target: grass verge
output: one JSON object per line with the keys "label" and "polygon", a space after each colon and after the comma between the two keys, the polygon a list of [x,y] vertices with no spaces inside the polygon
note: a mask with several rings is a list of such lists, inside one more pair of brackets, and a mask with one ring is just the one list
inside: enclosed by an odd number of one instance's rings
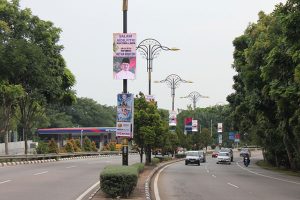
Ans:
{"label": "grass verge", "polygon": [[293,171],[289,169],[275,167],[266,162],[262,160],[258,161],[257,160],[256,165],[257,165],[262,168],[265,169],[274,171],[285,174],[287,175],[300,177],[300,172],[298,171]]}

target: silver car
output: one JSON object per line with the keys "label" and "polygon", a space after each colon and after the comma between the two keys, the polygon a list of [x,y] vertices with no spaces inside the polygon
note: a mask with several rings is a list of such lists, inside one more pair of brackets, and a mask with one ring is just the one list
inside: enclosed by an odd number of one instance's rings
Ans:
{"label": "silver car", "polygon": [[231,164],[231,158],[230,153],[226,152],[219,152],[217,159],[217,164],[221,163],[230,164]]}
{"label": "silver car", "polygon": [[186,152],[185,165],[192,164],[196,164],[200,165],[200,156],[199,151],[188,151]]}

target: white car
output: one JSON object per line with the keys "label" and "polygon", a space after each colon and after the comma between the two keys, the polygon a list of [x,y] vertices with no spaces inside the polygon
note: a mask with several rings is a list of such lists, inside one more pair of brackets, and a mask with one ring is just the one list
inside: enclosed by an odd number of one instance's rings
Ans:
{"label": "white car", "polygon": [[191,164],[195,164],[200,165],[200,159],[201,159],[199,151],[188,151],[186,152],[185,165]]}
{"label": "white car", "polygon": [[226,152],[219,152],[217,159],[217,164],[222,163],[231,164],[231,158],[230,153]]}

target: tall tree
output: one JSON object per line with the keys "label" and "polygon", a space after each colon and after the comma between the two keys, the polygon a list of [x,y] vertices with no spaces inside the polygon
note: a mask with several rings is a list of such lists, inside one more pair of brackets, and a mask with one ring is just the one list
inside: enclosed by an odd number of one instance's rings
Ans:
{"label": "tall tree", "polygon": [[30,134],[33,121],[39,114],[43,105],[52,102],[57,102],[72,103],[75,99],[74,93],[71,89],[75,83],[75,79],[71,72],[66,67],[65,62],[61,54],[62,46],[57,44],[59,40],[60,29],[53,26],[53,22],[44,21],[33,15],[29,9],[20,10],[19,0],[15,0],[11,2],[0,0],[0,21],[5,22],[10,30],[4,40],[1,41],[1,56],[0,79],[7,80],[10,84],[21,85],[25,91],[25,95],[20,101],[19,107],[21,112],[20,119],[21,124],[25,137],[25,152],[27,155],[27,135]]}

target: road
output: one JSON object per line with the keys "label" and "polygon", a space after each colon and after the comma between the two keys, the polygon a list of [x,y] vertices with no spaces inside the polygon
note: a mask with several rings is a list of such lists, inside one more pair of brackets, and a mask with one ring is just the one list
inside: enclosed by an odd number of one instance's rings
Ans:
{"label": "road", "polygon": [[157,176],[154,179],[153,183],[156,190],[156,200],[219,200],[263,200],[300,200],[300,178],[289,176],[266,170],[260,168],[253,163],[262,157],[257,155],[251,159],[251,163],[248,168],[244,168],[241,158],[235,155],[234,160],[231,164],[232,165],[216,164],[216,158],[207,157],[207,162],[203,163],[199,166],[195,165],[190,165],[186,166],[183,161],[178,162],[167,167]]}
{"label": "road", "polygon": [[[21,165],[4,167],[0,168],[0,199],[3,200],[47,200],[75,200],[84,192],[98,181],[101,170],[106,166],[112,164],[122,164],[122,156],[111,156],[109,157],[104,157],[68,160],[48,163],[32,164]],[[139,155],[129,155],[129,164],[139,162]]]}

